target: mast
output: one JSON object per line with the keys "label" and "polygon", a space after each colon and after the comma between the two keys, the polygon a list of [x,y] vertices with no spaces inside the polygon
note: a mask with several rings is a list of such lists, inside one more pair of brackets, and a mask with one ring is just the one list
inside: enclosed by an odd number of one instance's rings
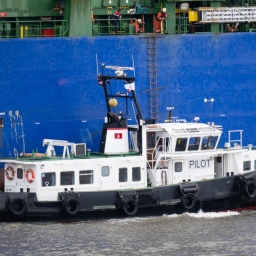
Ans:
{"label": "mast", "polygon": [[[137,137],[138,141],[137,145],[139,149],[139,152],[142,153],[142,125],[141,120],[144,120],[143,119],[140,108],[135,91],[135,76],[126,76],[125,70],[134,70],[134,68],[132,67],[107,66],[104,65],[106,64],[101,64],[102,71],[103,72],[97,75],[98,84],[103,87],[104,91],[105,99],[108,112],[109,114],[111,111],[109,101],[110,99],[115,98],[121,98],[126,100],[126,114],[128,114],[128,99],[129,99],[133,100],[136,110],[137,114],[136,117],[138,124],[138,130]],[[111,79],[112,80],[120,80],[124,82],[124,88],[126,89],[126,93],[124,94],[112,94],[112,92],[109,92],[109,87]],[[114,70],[115,70],[115,75],[104,75],[104,69],[106,68]]]}

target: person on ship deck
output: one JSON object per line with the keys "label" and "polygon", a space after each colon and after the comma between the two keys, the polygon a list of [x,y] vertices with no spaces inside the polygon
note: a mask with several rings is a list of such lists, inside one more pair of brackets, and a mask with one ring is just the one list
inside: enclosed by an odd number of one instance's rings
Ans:
{"label": "person on ship deck", "polygon": [[115,34],[116,34],[119,28],[119,22],[122,17],[121,13],[121,9],[117,9],[119,10],[115,11],[111,18],[111,23],[113,24],[114,28],[114,30]]}
{"label": "person on ship deck", "polygon": [[155,32],[156,33],[160,33],[164,31],[161,31],[161,22],[167,18],[168,16],[168,14],[166,14],[166,8],[163,8],[157,15],[155,18],[154,22]]}

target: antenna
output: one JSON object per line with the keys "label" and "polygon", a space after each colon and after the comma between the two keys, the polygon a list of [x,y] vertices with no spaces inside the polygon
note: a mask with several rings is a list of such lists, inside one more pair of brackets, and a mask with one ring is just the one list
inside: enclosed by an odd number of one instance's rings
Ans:
{"label": "antenna", "polygon": [[98,61],[97,52],[96,55],[96,64],[97,76],[99,74],[98,71]]}

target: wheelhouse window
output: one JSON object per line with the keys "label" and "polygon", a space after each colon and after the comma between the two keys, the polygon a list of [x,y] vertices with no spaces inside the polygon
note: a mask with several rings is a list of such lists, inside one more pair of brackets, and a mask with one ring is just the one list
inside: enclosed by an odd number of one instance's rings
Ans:
{"label": "wheelhouse window", "polygon": [[19,179],[23,179],[23,169],[21,168],[17,168],[17,178]]}
{"label": "wheelhouse window", "polygon": [[177,172],[182,172],[182,162],[175,162],[174,167],[174,171]]}
{"label": "wheelhouse window", "polygon": [[243,169],[244,171],[248,171],[251,170],[251,161],[244,161],[243,164]]}
{"label": "wheelhouse window", "polygon": [[82,184],[93,184],[93,170],[81,170],[83,171],[79,171],[79,183]]}
{"label": "wheelhouse window", "polygon": [[110,174],[110,170],[109,166],[102,166],[101,169],[101,173],[102,177],[108,177]]}
{"label": "wheelhouse window", "polygon": [[60,176],[61,184],[62,185],[74,185],[74,171],[68,171],[66,172],[61,172]]}
{"label": "wheelhouse window", "polygon": [[132,170],[132,181],[140,181],[141,179],[141,168],[139,167],[133,167]]}
{"label": "wheelhouse window", "polygon": [[148,132],[147,135],[147,148],[154,148],[155,146],[155,133],[153,132]]}
{"label": "wheelhouse window", "polygon": [[187,142],[187,138],[178,138],[176,142],[175,152],[176,151],[185,151],[186,149]]}
{"label": "wheelhouse window", "polygon": [[215,148],[218,138],[218,136],[206,136],[208,137],[203,137],[202,142],[201,148],[202,150],[213,149]]}
{"label": "wheelhouse window", "polygon": [[41,176],[41,185],[42,187],[49,186],[55,186],[56,184],[56,176],[55,172],[52,172],[48,173],[42,173]]}
{"label": "wheelhouse window", "polygon": [[256,170],[256,160],[254,160],[254,170]]}
{"label": "wheelhouse window", "polygon": [[188,150],[190,151],[194,150],[198,150],[199,148],[200,141],[200,137],[193,137],[189,138],[189,143]]}
{"label": "wheelhouse window", "polygon": [[127,172],[127,168],[119,168],[119,182],[127,182],[128,178]]}

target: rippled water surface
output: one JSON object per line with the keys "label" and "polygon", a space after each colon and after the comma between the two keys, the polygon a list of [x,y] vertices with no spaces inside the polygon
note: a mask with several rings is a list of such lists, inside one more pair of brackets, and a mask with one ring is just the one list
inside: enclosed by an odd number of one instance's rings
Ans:
{"label": "rippled water surface", "polygon": [[99,220],[91,220],[75,222],[33,222],[11,223],[0,223],[1,229],[0,255],[34,255],[38,256],[45,255],[72,255],[76,256],[83,255],[217,255],[256,255],[256,212],[250,212],[238,213],[234,212],[222,213],[201,213],[194,214],[170,215],[165,215],[158,217],[115,219]]}

